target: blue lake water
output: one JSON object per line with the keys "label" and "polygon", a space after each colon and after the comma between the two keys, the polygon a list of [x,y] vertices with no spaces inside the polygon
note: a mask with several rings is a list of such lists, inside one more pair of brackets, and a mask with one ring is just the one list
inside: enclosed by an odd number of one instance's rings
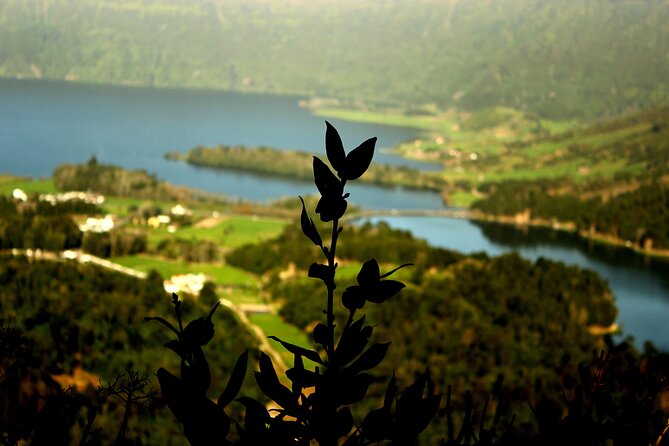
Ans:
{"label": "blue lake water", "polygon": [[[50,176],[56,166],[64,162],[81,163],[95,155],[100,162],[117,164],[129,168],[142,168],[174,183],[226,194],[240,199],[259,200],[314,193],[313,183],[237,172],[204,169],[162,159],[166,151],[185,151],[197,145],[229,144],[260,145],[323,154],[324,122],[296,105],[299,98],[202,91],[159,90],[32,81],[0,80],[0,172],[39,177]],[[409,230],[433,244],[469,253],[480,251],[495,255],[514,250],[530,260],[542,257],[593,269],[609,281],[620,311],[619,320],[626,334],[634,335],[639,344],[648,338],[664,350],[669,349],[669,263],[647,259],[625,250],[607,248],[552,231],[519,231],[506,226],[485,226],[462,220],[421,217],[387,217],[390,224]],[[433,170],[432,165],[407,161],[386,152],[389,147],[417,136],[412,129],[354,123],[333,120],[348,150],[372,135],[379,137],[375,161]],[[399,189],[350,185],[351,200],[365,207],[375,209],[437,209],[443,206],[437,194]]]}

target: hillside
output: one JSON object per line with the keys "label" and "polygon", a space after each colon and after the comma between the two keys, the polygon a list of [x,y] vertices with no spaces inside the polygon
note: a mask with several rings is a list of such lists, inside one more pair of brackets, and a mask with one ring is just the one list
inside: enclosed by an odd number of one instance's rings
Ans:
{"label": "hillside", "polygon": [[358,103],[394,103],[422,107],[426,104],[471,109],[502,105],[554,118],[593,117],[637,107],[656,105],[669,100],[669,27],[669,2],[656,0],[646,2],[591,0],[571,2],[524,0],[393,0],[363,3],[351,0],[332,2],[301,0],[196,1],[162,0],[100,2],[95,0],[4,0],[0,6],[0,77],[36,78],[163,87],[190,87],[332,96]]}

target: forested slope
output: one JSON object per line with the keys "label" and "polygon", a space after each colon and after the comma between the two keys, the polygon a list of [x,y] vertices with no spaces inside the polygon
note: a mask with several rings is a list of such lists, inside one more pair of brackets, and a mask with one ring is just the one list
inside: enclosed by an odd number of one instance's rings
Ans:
{"label": "forested slope", "polygon": [[[576,379],[577,364],[591,361],[606,346],[601,335],[593,335],[592,327],[603,328],[615,322],[616,310],[606,283],[594,273],[542,259],[532,263],[514,254],[491,259],[484,255],[470,256],[428,246],[424,241],[415,239],[407,232],[392,229],[385,224],[346,227],[338,253],[339,262],[337,291],[355,282],[356,265],[371,257],[377,258],[384,272],[401,261],[415,263],[399,275],[408,288],[384,305],[369,305],[367,320],[374,325],[379,340],[393,340],[387,359],[380,368],[387,376],[394,372],[400,383],[408,382],[427,367],[442,393],[451,385],[460,393],[472,389],[475,401],[483,401],[494,392],[513,401],[519,424],[531,420],[526,401],[535,402],[543,395],[559,399],[562,379]],[[267,274],[266,289],[276,301],[282,303],[281,313],[287,320],[301,327],[311,327],[322,315],[321,284],[300,274],[293,278],[281,270],[291,263],[300,271],[305,270],[317,252],[305,243],[296,226],[290,226],[270,244],[242,247],[230,253],[228,261],[240,267]],[[445,434],[442,425],[434,428],[430,435],[433,441]],[[342,310],[338,324],[343,327],[345,316]]]}
{"label": "forested slope", "polygon": [[523,0],[391,0],[379,2],[337,1],[199,0],[190,2],[167,0],[104,2],[93,0],[4,0],[0,6],[0,76],[155,86],[201,87],[327,96],[370,102],[428,103],[472,109],[502,104],[552,117],[596,116],[602,113],[666,102],[669,98],[669,9],[667,1],[623,1],[589,0],[574,2]]}

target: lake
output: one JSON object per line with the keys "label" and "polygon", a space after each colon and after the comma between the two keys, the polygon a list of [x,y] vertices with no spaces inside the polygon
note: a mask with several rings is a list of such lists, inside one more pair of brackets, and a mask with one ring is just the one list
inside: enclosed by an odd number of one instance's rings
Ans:
{"label": "lake", "polygon": [[[314,184],[246,173],[205,169],[162,159],[166,151],[185,151],[197,145],[229,144],[260,145],[305,151],[323,155],[324,120],[297,106],[297,97],[201,91],[159,90],[33,81],[0,80],[0,172],[39,177],[51,175],[54,168],[61,163],[81,163],[95,155],[100,162],[117,164],[128,168],[142,168],[174,183],[226,194],[240,199],[265,201],[274,198],[314,193]],[[665,261],[645,259],[628,250],[614,249],[588,243],[567,234],[531,229],[523,232],[507,226],[475,224],[469,221],[427,217],[387,217],[391,225],[409,230],[433,244],[469,253],[482,251],[494,256],[513,250],[532,260],[543,257],[593,269],[608,280],[620,310],[619,321],[627,334],[635,335],[638,344],[647,339],[669,351],[669,265]],[[372,135],[379,138],[376,162],[404,165],[422,169],[433,169],[434,165],[408,161],[388,153],[389,147],[417,136],[413,129],[346,122],[333,120],[349,150]],[[444,206],[435,193],[355,185],[350,187],[351,201],[370,209],[437,209]]]}

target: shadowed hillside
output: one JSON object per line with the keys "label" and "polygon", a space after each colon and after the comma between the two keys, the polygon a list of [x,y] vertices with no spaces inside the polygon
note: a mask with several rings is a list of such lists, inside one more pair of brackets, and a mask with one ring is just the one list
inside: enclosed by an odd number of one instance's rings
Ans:
{"label": "shadowed hillside", "polygon": [[669,28],[669,3],[662,1],[620,1],[590,0],[575,2],[520,0],[471,0],[467,1],[405,0],[360,3],[352,0],[329,2],[301,0],[293,1],[143,1],[101,2],[90,0],[7,0],[0,4],[0,76],[157,86],[199,87],[326,96],[366,102],[432,103],[468,109],[504,105],[553,117],[594,116],[669,101]]}

